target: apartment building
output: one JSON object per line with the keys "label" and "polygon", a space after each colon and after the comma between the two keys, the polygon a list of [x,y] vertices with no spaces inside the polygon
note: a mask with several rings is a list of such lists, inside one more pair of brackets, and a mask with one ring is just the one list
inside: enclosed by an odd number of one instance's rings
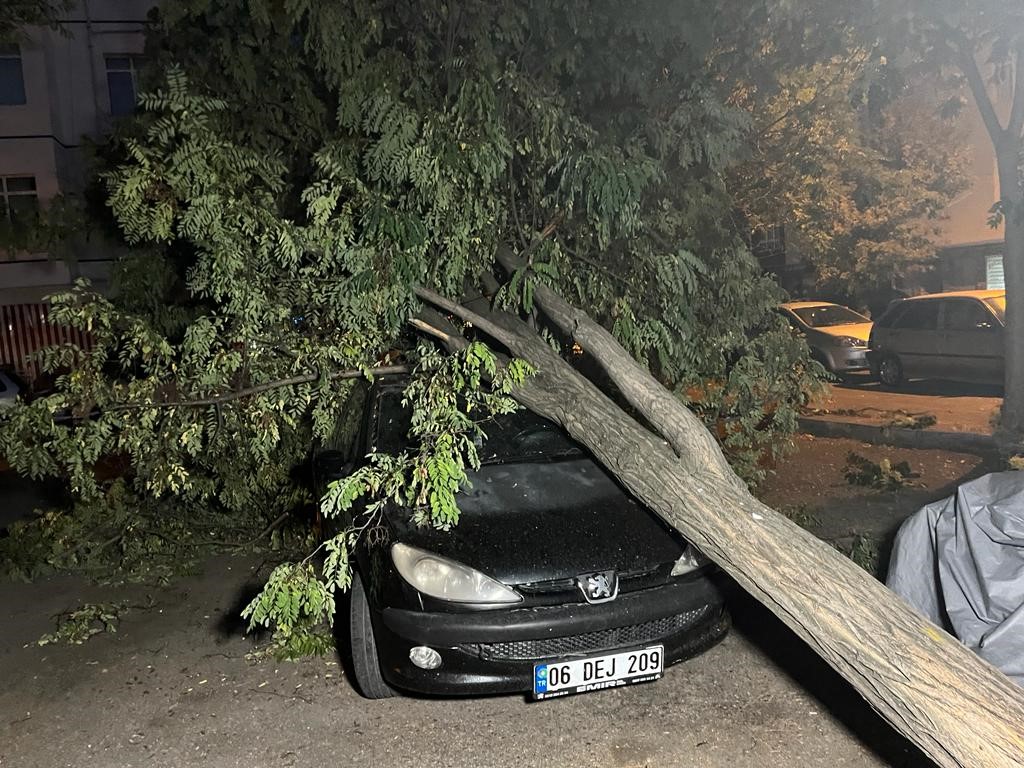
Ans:
{"label": "apartment building", "polygon": [[[18,42],[0,42],[0,214],[8,223],[32,212],[58,194],[80,190],[84,180],[84,140],[102,141],[117,117],[133,111],[136,97],[136,74],[143,51],[147,13],[154,4],[151,0],[80,0],[55,28],[29,28]],[[75,268],[48,259],[45,254],[8,254],[0,259],[0,305],[23,301],[36,301],[57,286],[69,284]],[[83,274],[97,271],[88,264],[103,254],[78,253]]]}
{"label": "apartment building", "polygon": [[[86,141],[102,141],[117,118],[134,111],[137,93],[136,75],[144,49],[147,15],[155,3],[151,0],[79,0],[54,28],[27,28],[17,41],[0,41],[0,225],[15,226],[57,195],[81,190],[85,180]],[[79,276],[89,277],[101,288],[109,272],[110,253],[99,244],[81,247],[68,262],[53,259],[44,253],[0,253],[0,365],[14,366],[30,379],[35,371],[24,355],[52,339],[43,298],[71,284]]]}

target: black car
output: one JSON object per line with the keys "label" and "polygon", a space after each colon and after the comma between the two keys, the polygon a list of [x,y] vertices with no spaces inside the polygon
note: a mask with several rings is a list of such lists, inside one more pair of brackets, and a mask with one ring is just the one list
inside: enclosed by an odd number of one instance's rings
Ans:
{"label": "black car", "polygon": [[[471,474],[472,487],[459,495],[460,522],[449,532],[414,525],[408,510],[393,508],[387,513],[384,536],[374,536],[356,552],[349,621],[354,673],[359,690],[367,698],[382,698],[403,691],[432,694],[531,692],[538,699],[659,678],[665,667],[700,653],[725,636],[730,622],[711,565],[699,552],[628,495],[581,447],[551,422],[524,410],[486,424],[487,439],[480,449],[481,469]],[[401,405],[401,383],[377,384],[372,391],[356,453],[401,449],[409,417]],[[336,476],[351,468],[336,451],[322,451],[316,460],[322,476]]]}

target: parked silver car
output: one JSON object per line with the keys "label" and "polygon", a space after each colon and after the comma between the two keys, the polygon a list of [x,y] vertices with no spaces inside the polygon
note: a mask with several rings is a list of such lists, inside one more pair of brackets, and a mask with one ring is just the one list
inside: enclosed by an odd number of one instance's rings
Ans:
{"label": "parked silver car", "polygon": [[837,374],[867,369],[868,340],[872,325],[868,318],[844,306],[828,302],[816,301],[795,301],[781,305],[781,310],[793,330],[805,337],[813,357],[832,373]]}
{"label": "parked silver car", "polygon": [[869,342],[871,370],[884,385],[897,387],[907,378],[933,378],[978,383],[1002,384],[1004,373],[1004,335],[1006,300],[1004,290],[976,290],[924,295],[894,302],[875,323]]}

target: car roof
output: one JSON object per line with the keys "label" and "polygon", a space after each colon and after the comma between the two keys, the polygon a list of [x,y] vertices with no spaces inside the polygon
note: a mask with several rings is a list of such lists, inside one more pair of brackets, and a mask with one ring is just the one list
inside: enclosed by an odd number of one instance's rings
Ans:
{"label": "car roof", "polygon": [[834,302],[806,300],[799,301],[793,301],[784,303],[779,306],[789,309],[796,309],[812,307],[831,306],[841,306],[843,305],[838,305]]}
{"label": "car roof", "polygon": [[981,290],[967,290],[928,294],[923,294],[907,298],[909,301],[939,298],[950,298],[961,297],[981,299],[1003,297],[1006,293],[1005,289],[983,289]]}

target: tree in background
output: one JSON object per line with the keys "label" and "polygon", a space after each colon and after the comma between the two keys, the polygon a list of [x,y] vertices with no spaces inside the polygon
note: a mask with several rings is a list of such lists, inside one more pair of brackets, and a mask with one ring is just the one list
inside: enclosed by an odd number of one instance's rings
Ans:
{"label": "tree in background", "polygon": [[[761,458],[782,447],[795,424],[795,405],[810,382],[805,350],[769,312],[782,295],[746,252],[728,214],[732,203],[721,179],[740,147],[744,115],[723,104],[703,67],[720,33],[693,8],[642,2],[635,7],[556,5],[549,9],[470,3],[424,12],[404,3],[358,3],[344,10],[245,2],[168,4],[149,46],[160,86],[107,153],[115,159],[103,175],[110,206],[133,250],[118,265],[110,297],[97,296],[86,286],[54,300],[54,319],[88,328],[96,346],[89,352],[65,346],[45,353],[52,371],[69,370],[56,394],[12,415],[0,438],[9,462],[27,473],[66,475],[82,498],[120,498],[115,515],[94,503],[84,516],[49,521],[61,541],[78,535],[94,542],[48,558],[64,564],[123,555],[138,566],[147,547],[166,540],[208,539],[185,526],[161,540],[162,526],[188,517],[164,514],[169,498],[218,530],[243,515],[251,535],[311,498],[297,474],[314,433],[322,436],[350,395],[349,372],[413,363],[409,319],[417,312],[416,284],[457,296],[476,292],[531,311],[535,283],[549,284],[602,322],[715,430],[734,466],[752,480],[765,470]],[[509,276],[493,266],[499,247],[529,254],[526,266]],[[132,469],[118,480],[97,480],[94,464],[113,455]],[[99,414],[68,429],[52,413]]]}
{"label": "tree in background", "polygon": [[35,26],[50,26],[56,24],[61,14],[65,12],[72,6],[73,0],[9,0],[0,7],[0,41],[8,42],[19,38],[23,33],[26,27]]}
{"label": "tree in background", "polygon": [[[1019,449],[1024,443],[1024,189],[1021,172],[1024,133],[1024,8],[1019,3],[1002,0],[931,0],[927,3],[904,0],[893,3],[868,3],[860,9],[862,22],[881,40],[881,50],[891,52],[890,59],[911,70],[949,73],[968,90],[981,116],[995,152],[1001,196],[992,209],[992,223],[1004,225],[1004,268],[1007,296],[1005,347],[1005,382],[1000,434],[1007,447]],[[988,85],[1003,83],[1011,94],[1007,105],[994,103]]]}
{"label": "tree in background", "polygon": [[878,297],[888,297],[895,283],[928,265],[935,253],[933,236],[945,207],[966,187],[964,140],[940,110],[949,99],[935,77],[908,79],[885,64],[872,51],[852,45],[847,52],[820,63],[776,72],[771,89],[741,82],[731,100],[751,115],[750,158],[735,169],[731,178],[736,203],[754,230],[784,226],[787,252],[793,251],[810,270],[815,293],[857,305],[876,303]]}

